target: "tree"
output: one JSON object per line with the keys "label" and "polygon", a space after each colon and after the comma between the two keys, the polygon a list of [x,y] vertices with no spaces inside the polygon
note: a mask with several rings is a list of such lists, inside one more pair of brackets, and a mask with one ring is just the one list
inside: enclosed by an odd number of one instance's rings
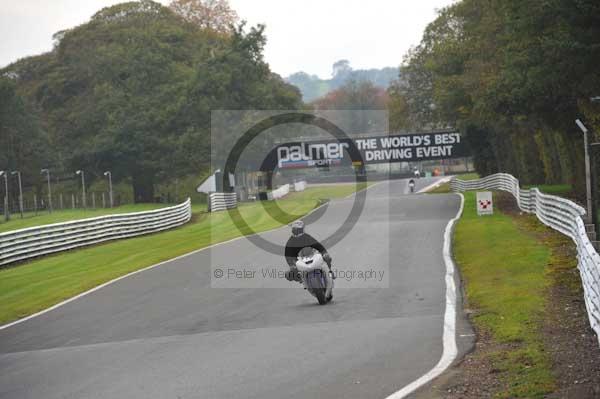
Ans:
{"label": "tree", "polygon": [[389,100],[388,101],[389,125],[390,131],[407,130],[413,127],[413,123],[411,121],[411,115],[409,111],[409,107],[406,96],[402,93],[402,89],[396,81],[394,84],[390,86],[387,90]]}
{"label": "tree", "polygon": [[121,4],[101,10],[87,23],[65,32],[51,53],[22,60],[0,72],[17,76],[15,89],[36,109],[51,139],[51,150],[63,170],[85,169],[90,183],[104,171],[110,169],[115,179],[131,181],[136,202],[153,201],[156,184],[165,180],[206,171],[210,168],[210,116],[213,109],[255,109],[298,108],[301,102],[299,92],[272,73],[262,57],[265,40],[262,26],[255,27],[246,32],[243,25],[234,28],[229,35],[224,35],[182,20],[169,9],[150,0]]}
{"label": "tree", "polygon": [[362,81],[350,80],[341,87],[328,93],[324,96],[314,101],[312,104],[316,109],[339,110],[382,110],[386,109],[388,98],[385,89],[376,86],[372,83],[368,81]]}
{"label": "tree", "polygon": [[0,170],[11,171],[18,170],[27,181],[39,181],[39,171],[41,167],[46,167],[46,163],[50,161],[49,144],[47,137],[40,125],[38,115],[29,107],[21,96],[17,93],[15,80],[1,75],[0,80],[0,149]]}
{"label": "tree", "polygon": [[[266,40],[264,33],[264,26],[259,25],[246,32],[243,23],[233,30],[226,46],[215,50],[211,59],[207,62],[199,64],[187,88],[188,96],[185,105],[181,108],[180,115],[177,119],[188,126],[194,126],[188,132],[185,139],[187,143],[183,148],[195,148],[197,154],[209,154],[211,118],[211,110],[282,110],[299,109],[302,104],[300,93],[296,87],[286,83],[277,75],[272,73],[262,56]],[[222,141],[229,142],[230,137],[219,137]],[[207,155],[205,161],[211,158]]]}
{"label": "tree", "polygon": [[[317,110],[361,110],[365,111],[374,110],[385,110],[387,107],[388,95],[385,89],[378,87],[367,81],[362,81],[350,80],[338,89],[332,91],[310,104]],[[368,113],[355,113],[348,117],[347,133],[357,133],[361,134],[376,131],[380,132],[386,127],[378,125],[378,121],[370,120]]]}
{"label": "tree", "polygon": [[321,80],[317,75],[310,75],[304,72],[297,72],[287,77],[286,81],[299,88],[302,93],[304,101],[309,102],[325,94],[329,88],[329,82],[325,80]]}
{"label": "tree", "polygon": [[170,3],[169,8],[189,22],[193,23],[204,29],[209,29],[217,32],[226,33],[230,33],[233,27],[238,23],[239,19],[237,14],[230,6],[227,0],[175,0]]}
{"label": "tree", "polygon": [[332,70],[332,75],[334,78],[340,75],[345,75],[349,74],[352,70],[349,60],[344,59],[336,61],[333,65]]}
{"label": "tree", "polygon": [[438,16],[426,29],[420,44],[409,53],[401,68],[401,76],[390,91],[392,115],[396,115],[396,123],[407,123],[415,127],[449,126],[461,129],[473,147],[477,169],[483,172],[505,171],[513,173],[526,182],[567,182],[582,187],[580,136],[573,133],[573,120],[586,112],[583,105],[600,90],[600,79],[596,69],[600,59],[600,8],[594,0],[573,1],[569,0],[494,0],[483,3],[473,0],[462,0],[440,11]]}

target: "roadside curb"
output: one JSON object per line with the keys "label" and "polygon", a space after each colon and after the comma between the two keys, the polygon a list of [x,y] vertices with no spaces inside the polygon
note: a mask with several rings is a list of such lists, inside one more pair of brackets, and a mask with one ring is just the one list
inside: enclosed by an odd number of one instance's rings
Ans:
{"label": "roadside curb", "polygon": [[446,177],[441,179],[426,187],[416,192],[419,193],[425,193],[440,186],[442,184],[449,182],[452,178],[452,176],[448,177]]}

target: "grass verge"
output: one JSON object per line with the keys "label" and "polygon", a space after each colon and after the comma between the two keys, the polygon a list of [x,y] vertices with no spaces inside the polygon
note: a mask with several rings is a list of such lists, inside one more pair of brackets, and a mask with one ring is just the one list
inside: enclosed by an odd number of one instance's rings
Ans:
{"label": "grass verge", "polygon": [[555,389],[551,360],[544,348],[542,336],[540,329],[547,300],[546,293],[550,280],[546,268],[551,259],[550,249],[533,236],[532,232],[527,230],[533,216],[511,217],[496,208],[493,216],[477,217],[474,192],[466,192],[464,213],[457,225],[454,236],[454,255],[463,276],[469,307],[475,310],[472,320],[478,332],[489,334],[494,342],[499,344],[497,350],[485,354],[498,372],[504,387],[497,397],[541,397]]}
{"label": "grass verge", "polygon": [[[8,322],[32,314],[117,277],[162,261],[220,242],[242,236],[227,212],[219,212],[210,214],[195,212],[191,222],[179,228],[166,232],[119,241],[72,251],[46,257],[13,267],[0,270],[0,325]],[[270,201],[242,204],[239,208],[240,214],[256,232],[264,231],[277,227],[294,219],[296,215],[306,214],[316,207],[322,198],[341,198],[355,192],[355,184],[325,187],[309,188],[304,192],[276,202]],[[278,216],[279,222],[271,217],[263,208],[263,206]]]}
{"label": "grass verge", "polygon": [[524,189],[528,189],[536,187],[542,192],[548,194],[561,196],[568,197],[572,196],[573,192],[572,186],[567,184],[544,184],[540,185],[527,185],[523,186]]}

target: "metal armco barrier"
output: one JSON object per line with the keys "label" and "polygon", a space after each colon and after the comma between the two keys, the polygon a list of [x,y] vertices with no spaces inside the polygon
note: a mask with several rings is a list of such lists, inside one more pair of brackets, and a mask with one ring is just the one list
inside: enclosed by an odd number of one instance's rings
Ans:
{"label": "metal armco barrier", "polygon": [[269,200],[273,200],[282,198],[288,194],[289,194],[290,190],[290,184],[281,185],[278,189],[274,190],[268,194],[268,198]]}
{"label": "metal armco barrier", "polygon": [[215,212],[237,207],[237,198],[236,193],[210,193],[209,196],[209,202],[210,212]]}
{"label": "metal armco barrier", "polygon": [[149,211],[121,214],[109,215],[41,226],[6,232],[0,234],[0,266],[31,258],[57,252],[99,243],[106,241],[132,237],[156,232],[176,227],[188,222],[191,217],[191,201],[189,197],[184,203],[174,206]]}
{"label": "metal armco barrier", "polygon": [[304,191],[307,187],[307,182],[303,180],[302,181],[296,182],[295,181],[293,185],[295,193],[296,192],[299,192]]}
{"label": "metal armco barrier", "polygon": [[451,188],[455,191],[462,191],[488,189],[493,190],[501,190],[509,192],[516,198],[519,207],[522,211],[535,214],[542,223],[570,237],[576,244],[578,255],[578,266],[584,290],[584,297],[590,324],[600,341],[600,257],[588,237],[585,224],[582,218],[586,212],[584,208],[569,200],[556,196],[541,193],[537,188],[526,190],[520,188],[518,179],[509,174],[499,173],[478,180],[466,181],[454,178],[451,182]]}

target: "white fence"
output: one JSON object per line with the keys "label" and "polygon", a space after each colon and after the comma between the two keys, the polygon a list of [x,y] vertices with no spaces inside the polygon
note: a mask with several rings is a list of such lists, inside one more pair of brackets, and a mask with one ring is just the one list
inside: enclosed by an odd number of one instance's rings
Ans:
{"label": "white fence", "polygon": [[298,182],[294,182],[294,191],[298,192],[303,191],[305,190],[307,186],[307,182],[305,181],[300,181]]}
{"label": "white fence", "polygon": [[209,196],[209,202],[210,212],[215,212],[237,207],[237,197],[236,193],[210,193]]}
{"label": "white fence", "polygon": [[0,234],[0,265],[3,265],[48,254],[117,239],[126,238],[156,232],[179,226],[189,221],[191,217],[191,202],[189,198],[184,203],[174,206],[155,210],[131,213],[109,215],[60,223],[46,225],[7,232]]}
{"label": "white fence", "polygon": [[290,184],[286,184],[281,186],[277,189],[272,191],[273,192],[268,193],[268,198],[269,200],[273,200],[281,198],[288,194],[290,191]]}
{"label": "white fence", "polygon": [[485,189],[509,191],[516,199],[519,207],[522,211],[535,214],[540,221],[550,227],[570,237],[576,243],[578,255],[578,266],[584,290],[584,297],[590,324],[600,341],[600,257],[588,237],[585,224],[582,218],[586,212],[584,208],[569,200],[556,196],[541,193],[537,188],[526,190],[520,188],[518,180],[510,174],[498,173],[478,180],[466,181],[455,179],[451,180],[451,186],[454,191],[478,190]]}

